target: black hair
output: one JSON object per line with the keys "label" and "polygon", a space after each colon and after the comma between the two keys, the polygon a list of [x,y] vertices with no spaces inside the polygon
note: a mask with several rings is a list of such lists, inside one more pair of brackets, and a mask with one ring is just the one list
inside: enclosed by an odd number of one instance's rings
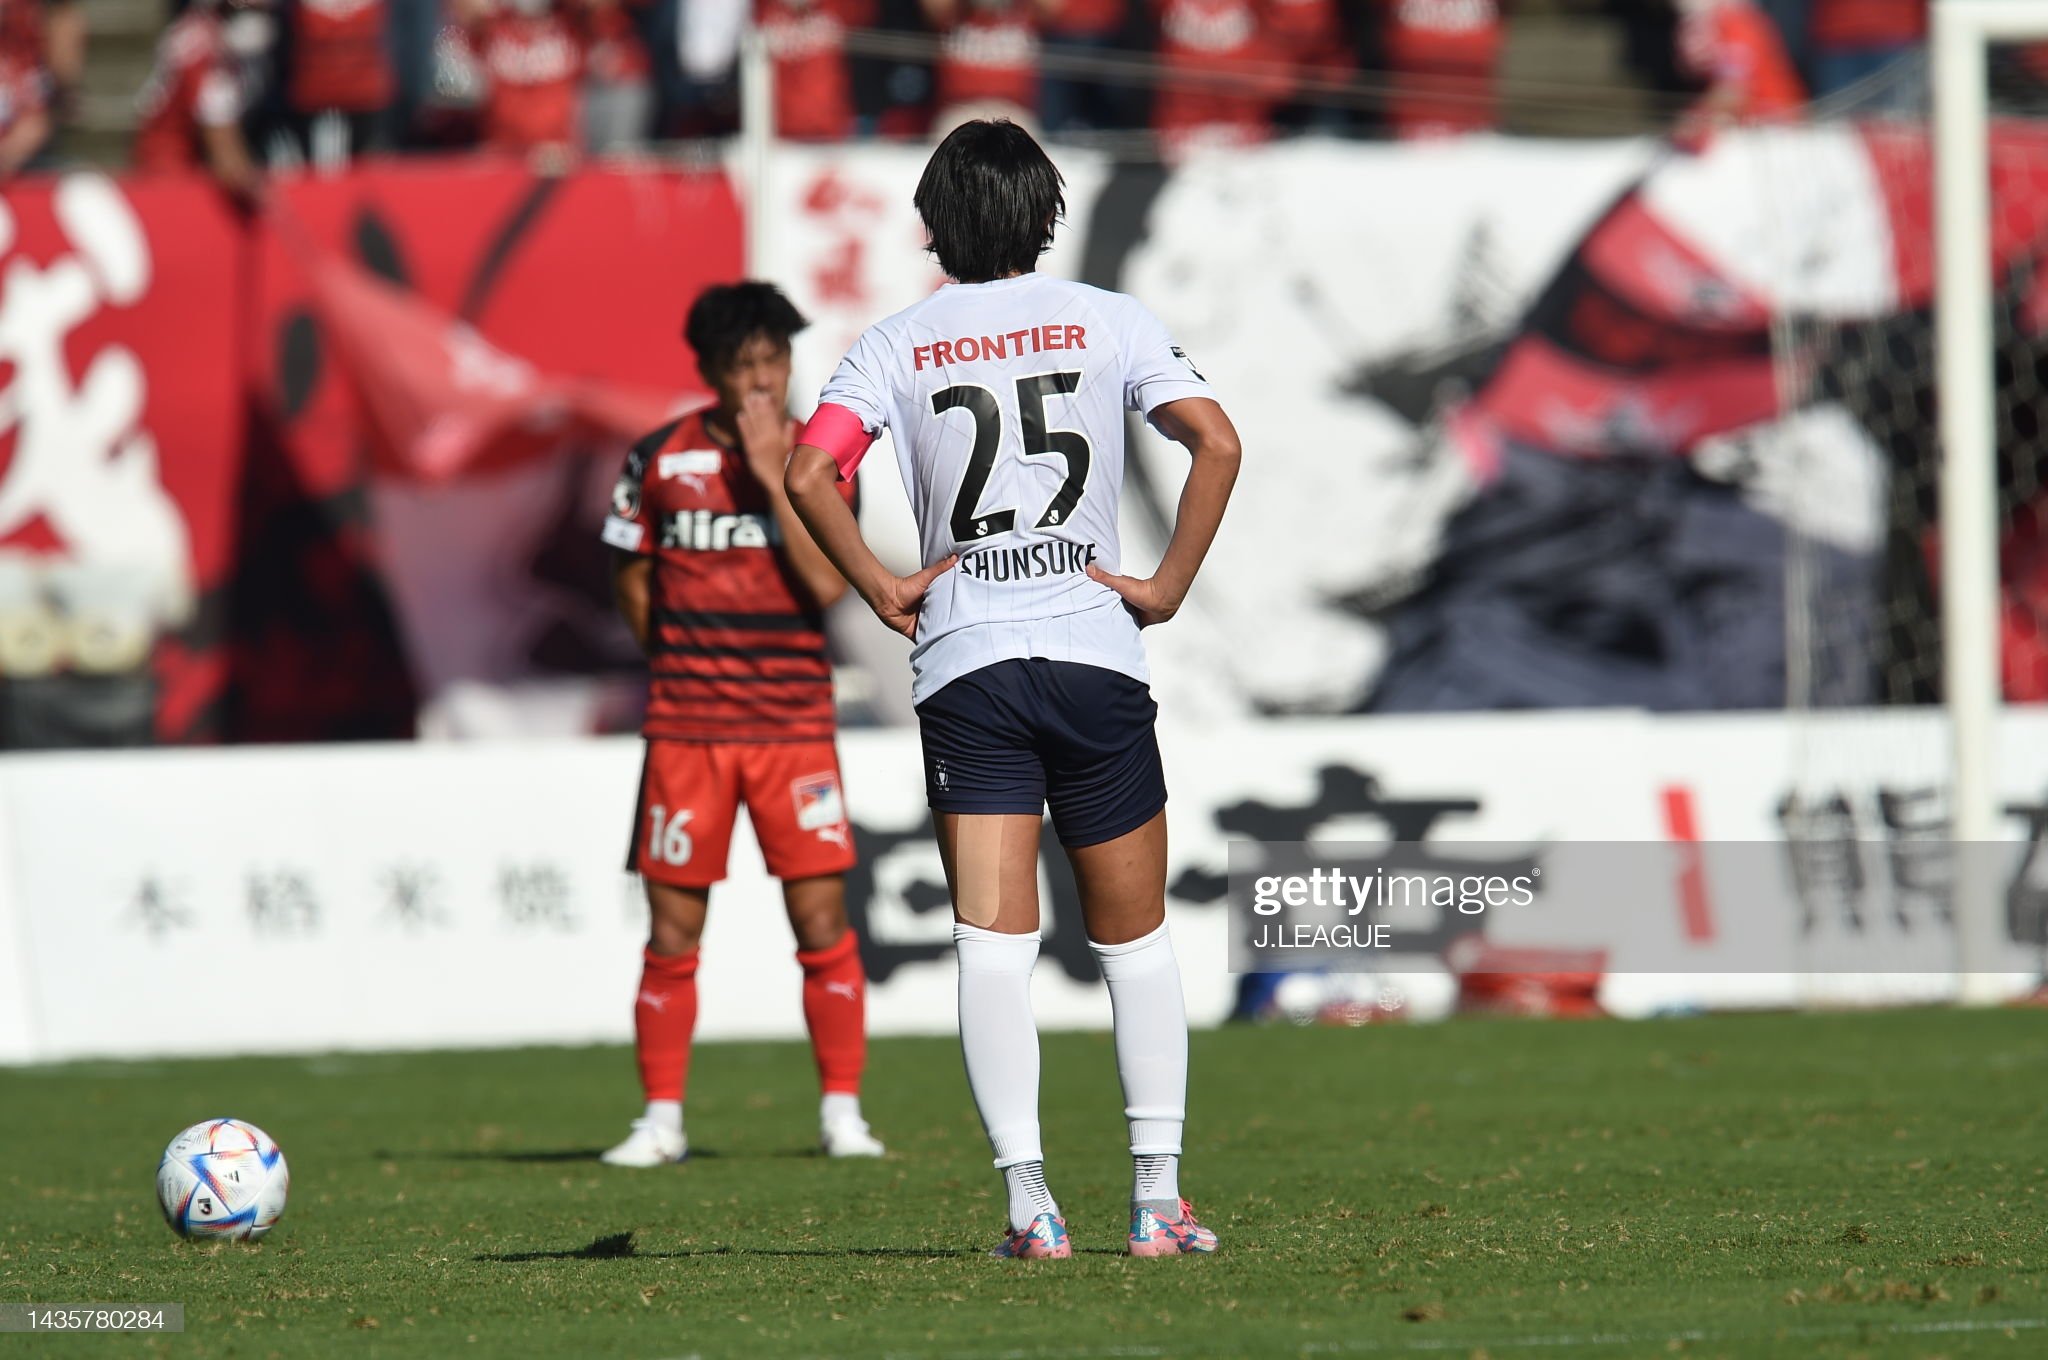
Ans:
{"label": "black hair", "polygon": [[779,345],[786,345],[794,335],[806,328],[809,322],[777,287],[768,282],[750,281],[708,287],[694,300],[685,322],[684,337],[696,354],[698,367],[708,380],[727,370],[741,349],[757,336],[764,335]]}
{"label": "black hair", "polygon": [[932,153],[915,192],[914,204],[930,236],[929,250],[949,277],[964,282],[981,282],[1030,271],[1052,242],[1054,226],[1064,215],[1063,177],[1030,133],[1008,119],[968,121],[953,129]]}

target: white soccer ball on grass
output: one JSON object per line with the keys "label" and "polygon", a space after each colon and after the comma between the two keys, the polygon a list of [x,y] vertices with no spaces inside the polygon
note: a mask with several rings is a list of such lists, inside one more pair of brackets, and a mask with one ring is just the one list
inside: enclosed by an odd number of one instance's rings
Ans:
{"label": "white soccer ball on grass", "polygon": [[201,1240],[257,1240],[273,1229],[285,1209],[290,1177],[282,1151],[266,1132],[245,1121],[224,1117],[195,1124],[179,1133],[165,1150],[157,1172],[158,1199],[168,1225],[181,1236]]}

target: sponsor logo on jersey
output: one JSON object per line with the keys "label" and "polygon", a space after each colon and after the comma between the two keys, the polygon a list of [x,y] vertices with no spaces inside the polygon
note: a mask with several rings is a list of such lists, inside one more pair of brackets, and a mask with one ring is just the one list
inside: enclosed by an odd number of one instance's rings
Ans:
{"label": "sponsor logo on jersey", "polygon": [[621,518],[630,519],[637,517],[640,508],[642,486],[646,465],[646,453],[636,448],[629,453],[624,470],[614,485],[612,496],[613,511]]}
{"label": "sponsor logo on jersey", "polygon": [[779,526],[773,517],[752,513],[721,513],[700,509],[675,512],[665,517],[661,522],[660,547],[666,550],[722,551],[727,549],[777,547],[782,541]]}
{"label": "sponsor logo on jersey", "polygon": [[913,368],[920,371],[929,364],[937,367],[988,360],[999,360],[1058,350],[1086,349],[1085,327],[1077,324],[1033,326],[991,335],[967,336],[915,346],[913,350]]}
{"label": "sponsor logo on jersey", "polygon": [[973,579],[997,583],[1032,579],[1082,572],[1096,556],[1095,544],[1048,540],[1023,546],[979,549],[963,553],[955,569]]}
{"label": "sponsor logo on jersey", "polygon": [[695,449],[678,452],[663,453],[657,459],[657,478],[662,479],[682,479],[694,482],[701,477],[719,474],[723,466],[723,454],[717,449]]}
{"label": "sponsor logo on jersey", "polygon": [[1172,354],[1181,361],[1198,380],[1206,383],[1207,379],[1180,345],[1174,345],[1170,347]]}
{"label": "sponsor logo on jersey", "polygon": [[607,517],[602,527],[602,540],[610,546],[629,552],[639,552],[644,541],[644,529],[639,523],[613,515]]}

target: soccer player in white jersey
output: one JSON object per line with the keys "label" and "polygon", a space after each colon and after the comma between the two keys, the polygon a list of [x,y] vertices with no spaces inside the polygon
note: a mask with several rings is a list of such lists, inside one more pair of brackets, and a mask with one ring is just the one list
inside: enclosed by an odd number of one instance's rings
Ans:
{"label": "soccer player in white jersey", "polygon": [[[960,1032],[969,1083],[1008,1191],[1009,1228],[998,1257],[1069,1257],[1072,1246],[1043,1170],[1038,1107],[1039,1050],[1028,985],[1039,947],[1036,866],[1040,822],[1047,805],[1080,885],[1086,930],[1108,984],[1135,1171],[1128,1250],[1144,1257],[1215,1250],[1216,1240],[1178,1191],[1187,1073],[1187,1031],[1179,971],[1165,924],[1166,800],[1140,628],[1169,620],[1181,605],[1218,528],[1239,465],[1239,438],[1207,384],[1144,306],[1128,297],[1035,273],[1064,208],[1061,177],[1035,140],[1007,120],[961,125],[934,151],[914,197],[939,263],[954,283],[863,332],[830,381],[787,466],[786,490],[814,539],[883,622],[913,638],[913,687],[938,838],[955,905]],[[1172,538],[1151,577],[1122,576],[1118,529],[1126,408],[1136,409],[1193,455]],[[897,578],[875,558],[838,489],[882,430],[890,430],[920,531],[923,569]]]}

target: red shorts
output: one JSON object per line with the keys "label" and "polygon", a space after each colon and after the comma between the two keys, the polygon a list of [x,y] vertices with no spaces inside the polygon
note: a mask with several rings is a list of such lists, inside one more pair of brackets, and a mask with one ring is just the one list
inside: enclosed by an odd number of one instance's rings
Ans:
{"label": "red shorts", "polygon": [[679,887],[704,888],[724,879],[730,840],[738,807],[745,805],[768,871],[777,878],[791,880],[846,872],[855,862],[850,825],[847,820],[835,744],[831,740],[779,743],[704,743],[657,739],[648,741],[627,869],[654,881]]}

